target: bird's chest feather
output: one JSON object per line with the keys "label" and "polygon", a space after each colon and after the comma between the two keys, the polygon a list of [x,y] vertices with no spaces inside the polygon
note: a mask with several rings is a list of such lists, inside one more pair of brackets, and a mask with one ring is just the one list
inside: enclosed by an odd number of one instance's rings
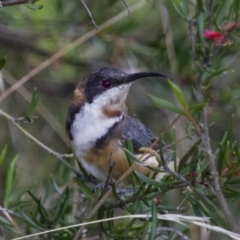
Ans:
{"label": "bird's chest feather", "polygon": [[[120,139],[115,137],[117,136],[112,133],[112,128],[123,120],[123,115],[118,116],[109,118],[102,114],[97,107],[94,108],[87,105],[82,109],[82,111],[76,114],[74,121],[71,127],[71,133],[73,137],[72,144],[75,154],[78,159],[86,170],[94,176],[99,179],[105,179],[109,166],[110,156],[119,159],[125,157],[124,152],[122,148]],[[117,135],[121,136],[121,132]],[[122,130],[117,129],[118,132]]]}

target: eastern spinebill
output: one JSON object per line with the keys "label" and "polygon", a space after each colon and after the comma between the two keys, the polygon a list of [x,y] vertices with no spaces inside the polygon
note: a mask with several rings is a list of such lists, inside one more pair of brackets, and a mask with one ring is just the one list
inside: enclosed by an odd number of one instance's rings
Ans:
{"label": "eastern spinebill", "polygon": [[[73,151],[81,166],[90,174],[101,181],[105,181],[109,170],[110,158],[116,162],[111,174],[112,179],[116,180],[130,167],[123,148],[123,143],[131,138],[133,145],[134,153],[137,157],[141,156],[140,147],[149,147],[155,142],[156,138],[153,133],[136,118],[129,115],[125,102],[131,85],[138,79],[152,77],[165,77],[164,75],[154,72],[141,72],[132,74],[128,74],[116,68],[103,68],[98,71],[91,73],[83,78],[77,86],[73,95],[73,99],[68,111],[66,127]],[[158,167],[158,162],[154,156],[148,156],[150,157],[137,167],[136,171],[146,175],[151,172],[147,166]],[[172,154],[166,151],[164,154],[168,161],[172,158]],[[155,150],[159,147],[157,141],[153,147]],[[160,172],[156,178],[162,178]]]}

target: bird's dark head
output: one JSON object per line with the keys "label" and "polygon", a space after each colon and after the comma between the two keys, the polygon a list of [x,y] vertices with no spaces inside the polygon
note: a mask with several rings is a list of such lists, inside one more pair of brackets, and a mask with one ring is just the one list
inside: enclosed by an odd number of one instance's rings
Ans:
{"label": "bird's dark head", "polygon": [[114,68],[110,68],[106,67],[108,68],[103,68],[96,72],[90,74],[86,77],[85,88],[85,94],[87,99],[89,103],[96,101],[102,104],[106,102],[109,104],[116,102],[119,99],[125,100],[130,87],[133,82],[138,79],[148,77],[154,77],[152,76],[161,77],[166,77],[160,73],[150,72],[141,72],[132,74],[128,74],[118,69]]}

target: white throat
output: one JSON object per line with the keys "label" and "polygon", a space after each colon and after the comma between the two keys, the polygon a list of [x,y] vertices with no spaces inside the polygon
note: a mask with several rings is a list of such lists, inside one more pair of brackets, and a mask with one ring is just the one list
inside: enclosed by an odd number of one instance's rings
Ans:
{"label": "white throat", "polygon": [[[117,109],[118,105],[125,104],[125,102],[130,85],[125,86],[111,89],[102,94],[98,97],[91,103],[86,103],[83,107],[80,112],[75,115],[75,118],[70,130],[73,137],[72,143],[75,150],[75,154],[79,159],[84,158],[86,151],[95,146],[96,140],[104,136],[115,123],[121,121],[123,117],[124,111],[120,116],[112,117],[107,116],[103,113],[102,108],[111,102],[113,103],[109,106]],[[116,100],[120,99],[120,101]]]}

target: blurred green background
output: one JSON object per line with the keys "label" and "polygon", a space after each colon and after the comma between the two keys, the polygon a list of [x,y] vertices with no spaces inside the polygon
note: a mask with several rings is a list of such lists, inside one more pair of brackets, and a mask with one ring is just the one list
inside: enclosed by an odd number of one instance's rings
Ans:
{"label": "blurred green background", "polygon": [[[181,1],[147,1],[143,6],[102,31],[98,32],[92,37],[75,48],[35,76],[9,96],[1,104],[1,108],[12,116],[19,117],[25,116],[29,108],[29,102],[25,99],[31,97],[32,90],[36,87],[39,94],[39,101],[33,124],[23,124],[25,129],[42,142],[51,148],[61,153],[71,153],[65,131],[65,121],[73,90],[76,85],[87,73],[97,70],[102,67],[113,66],[129,73],[140,71],[157,71],[168,75],[185,93],[187,98],[191,101],[191,88],[195,73],[192,68],[191,45],[187,25],[174,8],[174,4],[178,5]],[[32,10],[24,6],[7,7],[0,9],[0,57],[7,56],[7,60],[0,79],[0,91],[2,92],[19,79],[70,43],[95,28],[86,10],[79,0],[68,1],[56,0],[41,0],[35,5],[45,5],[42,9]],[[15,155],[20,155],[17,164],[17,188],[24,189],[30,185],[36,183],[34,190],[39,197],[44,190],[44,183],[49,180],[52,173],[62,185],[61,172],[56,171],[61,163],[38,146],[25,137],[10,123],[0,117],[0,151],[7,143],[8,147],[6,159],[0,169],[0,199],[3,199],[6,175],[9,162]],[[240,72],[239,63],[239,38],[236,34],[233,40],[233,44],[224,48],[219,55],[218,67],[227,66],[228,68],[225,73],[217,77],[205,93],[211,104],[208,109],[208,117],[211,124],[210,133],[213,146],[221,139],[230,121],[231,115],[235,116],[234,138],[240,141],[240,112],[239,108],[240,100],[239,76]],[[140,80],[132,87],[127,101],[127,105],[131,111],[157,135],[165,130],[178,115],[154,106],[148,97],[148,92],[175,104],[175,98],[167,83],[158,79],[149,79],[149,81]],[[123,1],[116,0],[85,1],[97,25],[99,25],[127,9]],[[186,120],[182,119],[176,123],[177,139],[185,137]],[[190,140],[185,140],[177,145],[178,156],[180,157],[189,149]],[[171,130],[164,135],[164,142],[171,143]],[[129,7],[141,1],[127,0]],[[173,202],[180,203],[181,199],[175,198]]]}

